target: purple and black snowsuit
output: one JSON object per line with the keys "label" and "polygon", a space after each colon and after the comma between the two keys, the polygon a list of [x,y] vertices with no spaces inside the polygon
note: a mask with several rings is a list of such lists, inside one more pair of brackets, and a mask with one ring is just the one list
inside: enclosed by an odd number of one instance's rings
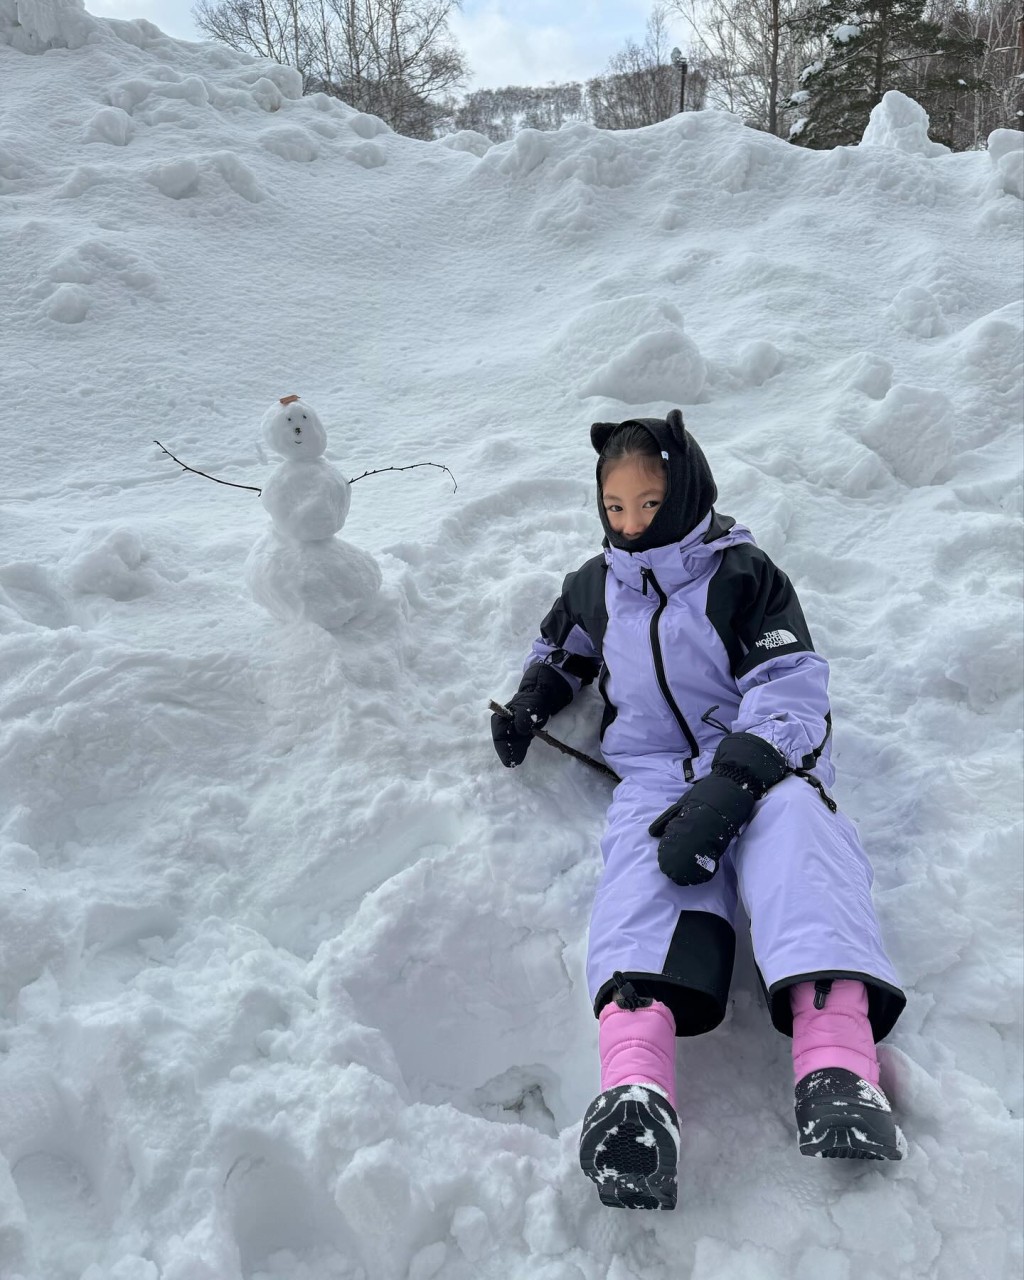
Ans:
{"label": "purple and black snowsuit", "polygon": [[[610,805],[602,846],[604,870],[592,908],[587,969],[589,992],[598,1013],[613,993],[616,971],[673,1010],[679,1035],[699,1034],[716,1026],[724,1016],[734,959],[737,901],[750,918],[754,955],[776,1028],[789,1035],[793,1029],[788,990],[795,982],[856,977],[868,987],[870,1021],[877,1041],[890,1031],[906,1002],[882,943],[870,892],[872,872],[854,827],[826,795],[832,780],[827,662],[815,652],[794,588],[743,527],[707,508],[704,517],[679,540],[640,551],[612,545],[567,577],[524,666],[542,663],[560,672],[574,692],[596,678],[603,698],[602,753],[621,779]],[[704,884],[679,886],[662,873],[649,824],[710,770],[716,747],[728,733],[756,734],[777,749],[792,772],[762,797],[713,878]]]}

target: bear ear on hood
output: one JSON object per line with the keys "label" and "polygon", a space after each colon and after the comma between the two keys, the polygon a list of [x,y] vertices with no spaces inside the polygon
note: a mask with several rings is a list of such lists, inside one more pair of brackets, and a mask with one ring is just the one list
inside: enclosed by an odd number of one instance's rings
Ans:
{"label": "bear ear on hood", "polygon": [[612,434],[621,424],[617,423],[599,423],[592,424],[590,431],[591,442],[595,451],[600,455]]}
{"label": "bear ear on hood", "polygon": [[679,409],[671,409],[668,414],[665,421],[672,439],[682,447],[684,447],[686,442],[686,430],[682,414]]}

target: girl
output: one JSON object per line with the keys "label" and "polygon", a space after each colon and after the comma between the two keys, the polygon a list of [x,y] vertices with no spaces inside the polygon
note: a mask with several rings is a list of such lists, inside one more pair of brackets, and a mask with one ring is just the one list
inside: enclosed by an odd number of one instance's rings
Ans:
{"label": "girl", "polygon": [[595,677],[605,705],[601,730],[603,755],[619,775],[602,842],[604,869],[592,911],[587,968],[590,994],[599,1023],[601,1091],[584,1116],[579,1160],[607,1206],[673,1209],[679,1141],[676,1105],[674,1037],[706,1033],[724,1017],[733,963],[738,899],[750,919],[754,954],[775,1028],[792,1037],[798,1143],[804,1155],[900,1160],[907,1147],[881,1090],[875,1043],[891,1030],[906,1003],[882,944],[870,896],[871,870],[854,828],[827,794],[833,780],[826,661],[815,653],[794,588],[741,525],[713,510],[717,490],[703,454],[675,409],[663,420],[649,418],[592,426],[605,550],[569,576],[541,627],[507,717],[492,717],[494,747],[507,768],[522,764],[533,733]]}

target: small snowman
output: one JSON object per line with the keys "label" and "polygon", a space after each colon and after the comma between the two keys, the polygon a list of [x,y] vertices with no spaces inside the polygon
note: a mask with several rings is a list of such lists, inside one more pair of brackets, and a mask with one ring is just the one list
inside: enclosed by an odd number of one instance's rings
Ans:
{"label": "small snowman", "polygon": [[262,433],[267,446],[284,459],[262,490],[261,500],[274,526],[256,542],[245,563],[245,577],[254,599],[281,621],[309,620],[330,631],[344,626],[377,594],[383,577],[375,560],[363,550],[334,536],[343,527],[351,501],[349,482],[323,457],[327,443],[326,432],[316,412],[294,395],[282,398],[269,409],[262,420]]}

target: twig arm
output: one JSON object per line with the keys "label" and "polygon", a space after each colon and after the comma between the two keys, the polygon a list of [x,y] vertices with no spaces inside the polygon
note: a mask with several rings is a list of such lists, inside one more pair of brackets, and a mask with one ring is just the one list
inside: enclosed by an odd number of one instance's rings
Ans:
{"label": "twig arm", "polygon": [[157,440],[152,441],[169,457],[186,471],[209,479],[219,484],[251,491],[261,495],[261,488],[225,481],[184,464]]}
{"label": "twig arm", "polygon": [[447,466],[431,462],[415,463],[402,466],[391,466],[367,471],[348,481],[352,484],[365,477],[391,471],[402,471],[424,466],[437,467],[449,475],[453,481],[453,492],[457,491],[457,483],[453,474]]}
{"label": "twig arm", "polygon": [[[553,737],[543,729],[533,728],[532,734],[561,752],[577,759],[618,782],[622,779],[609,767],[603,763]],[[506,707],[491,700],[488,705],[492,713],[500,715],[507,719],[513,719],[513,713]]]}

